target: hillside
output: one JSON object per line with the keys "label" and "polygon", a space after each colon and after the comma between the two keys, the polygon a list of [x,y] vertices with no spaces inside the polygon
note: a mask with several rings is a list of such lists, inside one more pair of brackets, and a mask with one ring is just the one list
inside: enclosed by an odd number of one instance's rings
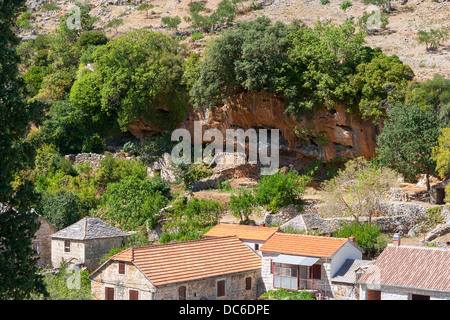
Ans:
{"label": "hillside", "polygon": [[[424,44],[417,43],[417,32],[422,29],[427,30],[434,28],[450,29],[450,2],[435,2],[431,0],[410,0],[403,4],[399,1],[392,1],[393,12],[389,14],[389,21],[386,29],[366,37],[367,44],[373,47],[378,46],[387,54],[397,54],[401,60],[412,68],[418,81],[432,78],[433,74],[438,73],[445,77],[450,77],[450,41],[448,40],[433,53],[427,52]],[[365,11],[371,12],[378,7],[371,5],[366,5],[360,0],[352,2],[352,6],[343,11],[340,7],[342,1],[332,0],[327,5],[322,5],[319,0],[264,0],[259,2],[245,1],[238,4],[239,12],[234,21],[251,20],[263,15],[274,21],[290,22],[294,19],[299,19],[311,26],[318,20],[340,23],[349,17],[358,21]],[[187,17],[190,0],[152,0],[154,8],[149,10],[148,17],[146,12],[137,10],[138,4],[145,1],[126,2],[122,1],[90,0],[91,10],[90,15],[100,18],[95,24],[95,28],[103,28],[114,18],[123,18],[123,24],[116,29],[110,28],[104,29],[108,37],[116,37],[124,34],[134,29],[147,29],[164,32],[171,32],[164,27],[161,21],[163,17]],[[35,13],[31,21],[35,28],[34,35],[51,32],[55,27],[60,19],[73,5],[64,0],[53,2],[61,9],[50,11],[43,11],[40,6],[41,0],[29,1],[29,7]],[[182,20],[178,27],[178,33],[188,33],[192,31],[188,22]],[[207,8],[206,13],[210,12],[218,6],[219,0],[202,1]],[[255,9],[259,4],[261,9]]]}

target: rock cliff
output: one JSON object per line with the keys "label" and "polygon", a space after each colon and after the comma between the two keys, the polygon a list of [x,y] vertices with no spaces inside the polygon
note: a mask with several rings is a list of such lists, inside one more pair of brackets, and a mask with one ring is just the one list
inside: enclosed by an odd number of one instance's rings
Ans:
{"label": "rock cliff", "polygon": [[[262,92],[230,92],[227,99],[220,105],[212,109],[195,109],[189,106],[189,111],[185,119],[178,127],[188,129],[193,138],[194,132],[194,121],[201,121],[203,131],[214,128],[220,130],[224,136],[226,129],[279,129],[280,135],[280,166],[292,165],[298,170],[317,158],[327,163],[336,158],[353,158],[361,156],[369,158],[374,156],[378,131],[378,127],[370,121],[358,120],[345,111],[345,107],[337,105],[332,111],[322,106],[309,114],[302,115],[298,120],[287,116],[284,112],[284,102],[282,97]],[[128,126],[129,131],[140,140],[144,136],[153,134],[151,126],[142,119]]]}

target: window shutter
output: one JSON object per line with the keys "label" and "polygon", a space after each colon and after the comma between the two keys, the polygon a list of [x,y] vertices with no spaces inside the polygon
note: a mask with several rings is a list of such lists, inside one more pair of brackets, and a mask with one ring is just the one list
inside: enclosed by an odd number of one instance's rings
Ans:
{"label": "window shutter", "polygon": [[251,290],[252,286],[252,278],[250,277],[246,277],[245,280],[245,289],[247,290]]}
{"label": "window shutter", "polygon": [[64,252],[70,252],[70,240],[64,240]]}
{"label": "window shutter", "polygon": [[310,267],[310,278],[313,279],[321,279],[321,265],[315,264]]}
{"label": "window shutter", "polygon": [[114,300],[114,288],[109,287],[105,287],[105,300]]}
{"label": "window shutter", "polygon": [[138,297],[138,291],[136,290],[129,290],[129,300],[139,300]]}
{"label": "window shutter", "polygon": [[273,264],[272,260],[270,260],[270,273],[273,274],[274,272],[274,262]]}
{"label": "window shutter", "polygon": [[178,289],[178,299],[181,300],[186,300],[186,286],[180,286]]}
{"label": "window shutter", "polygon": [[122,262],[117,263],[119,264],[119,274],[125,274],[125,264],[126,263]]}
{"label": "window shutter", "polygon": [[221,281],[217,281],[217,297],[225,296],[225,280],[219,280]]}

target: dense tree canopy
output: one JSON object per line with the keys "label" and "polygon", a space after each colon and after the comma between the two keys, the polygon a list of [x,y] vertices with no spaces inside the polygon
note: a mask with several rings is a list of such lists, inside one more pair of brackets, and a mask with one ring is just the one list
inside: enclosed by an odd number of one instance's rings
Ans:
{"label": "dense tree canopy", "polygon": [[69,98],[82,109],[87,110],[94,116],[103,113],[115,116],[120,127],[125,130],[126,126],[141,116],[150,122],[159,130],[178,124],[185,114],[186,103],[180,83],[182,74],[183,59],[180,53],[181,49],[177,42],[162,34],[143,30],[138,30],[129,33],[125,36],[117,38],[98,48],[92,53],[90,62],[94,65],[94,70],[84,70],[80,78],[75,82]]}

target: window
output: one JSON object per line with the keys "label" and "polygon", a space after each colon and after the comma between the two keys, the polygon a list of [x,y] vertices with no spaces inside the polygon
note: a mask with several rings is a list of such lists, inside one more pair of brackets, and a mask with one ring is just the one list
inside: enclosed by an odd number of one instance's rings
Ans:
{"label": "window", "polygon": [[217,297],[225,296],[225,280],[220,280],[218,281],[217,282]]}
{"label": "window", "polygon": [[259,250],[259,244],[255,244],[255,251]]}
{"label": "window", "polygon": [[138,297],[138,290],[129,290],[129,300],[139,300]]}
{"label": "window", "polygon": [[411,300],[430,300],[430,296],[422,295],[415,294],[411,294]]}
{"label": "window", "polygon": [[119,274],[125,274],[125,263],[123,262],[119,262],[118,264],[119,268],[118,267],[119,271]]}
{"label": "window", "polygon": [[310,279],[321,279],[321,265],[315,264],[310,267]]}
{"label": "window", "polygon": [[180,286],[178,289],[178,300],[186,300],[186,286]]}
{"label": "window", "polygon": [[245,289],[247,290],[251,290],[252,286],[252,278],[250,277],[246,277],[245,280]]}
{"label": "window", "polygon": [[70,240],[64,240],[64,252],[70,252]]}
{"label": "window", "polygon": [[40,252],[40,244],[37,242],[33,242],[33,246],[32,246],[33,248],[37,255],[38,254],[39,256]]}
{"label": "window", "polygon": [[114,288],[110,287],[105,287],[105,300],[114,300]]}

